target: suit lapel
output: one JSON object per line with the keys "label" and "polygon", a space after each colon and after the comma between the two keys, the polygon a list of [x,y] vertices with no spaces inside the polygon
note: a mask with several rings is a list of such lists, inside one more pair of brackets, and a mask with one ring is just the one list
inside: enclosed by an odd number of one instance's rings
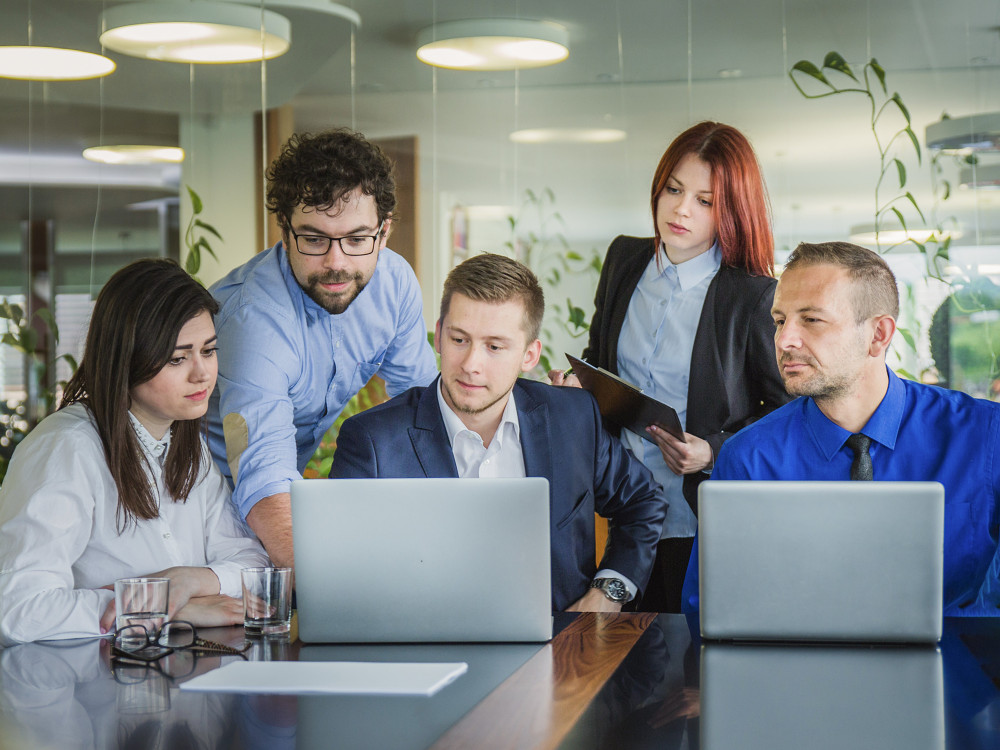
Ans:
{"label": "suit lapel", "polygon": [[410,439],[418,460],[426,476],[443,478],[458,477],[457,468],[450,442],[441,414],[437,397],[439,377],[430,386],[425,389],[418,402],[413,427],[408,428]]}
{"label": "suit lapel", "polygon": [[687,431],[695,434],[704,431],[703,423],[707,415],[716,413],[718,403],[728,403],[725,380],[722,376],[722,359],[719,348],[724,337],[720,335],[720,320],[726,320],[729,311],[716,309],[720,305],[733,298],[728,266],[723,265],[711,282],[707,291],[693,345],[689,375],[689,387],[687,403],[688,424]]}
{"label": "suit lapel", "polygon": [[548,405],[535,399],[518,381],[515,385],[514,392],[519,424],[520,438],[524,460],[526,477],[544,477],[553,482],[554,472],[551,449],[550,421],[548,417]]}
{"label": "suit lapel", "polygon": [[643,244],[641,251],[634,256],[622,271],[618,284],[612,296],[614,306],[610,319],[610,329],[607,336],[608,346],[608,361],[605,368],[614,373],[618,374],[617,359],[617,347],[621,332],[632,296],[643,273],[653,257],[655,249],[653,238],[646,240],[640,240]]}

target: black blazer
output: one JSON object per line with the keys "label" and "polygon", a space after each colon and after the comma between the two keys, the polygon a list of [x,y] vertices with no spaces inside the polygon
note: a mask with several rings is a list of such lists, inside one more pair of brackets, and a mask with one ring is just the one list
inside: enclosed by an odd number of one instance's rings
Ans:
{"label": "black blazer", "polygon": [[[742,428],[791,400],[785,390],[777,368],[774,344],[774,326],[770,311],[777,281],[772,277],[752,276],[742,269],[723,265],[709,285],[695,338],[691,357],[686,424],[687,431],[707,441],[716,457],[724,441]],[[589,333],[589,343],[582,355],[587,361],[617,374],[617,350],[619,338],[632,295],[655,250],[654,239],[618,236],[608,249],[595,298],[596,309]],[[697,514],[697,487],[707,476],[703,471],[684,476],[683,493],[693,511]]]}

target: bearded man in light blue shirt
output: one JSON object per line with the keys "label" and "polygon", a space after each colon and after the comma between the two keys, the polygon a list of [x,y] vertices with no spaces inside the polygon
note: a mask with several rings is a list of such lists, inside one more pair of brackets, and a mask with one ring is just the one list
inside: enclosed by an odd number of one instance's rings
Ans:
{"label": "bearded man in light blue shirt", "polygon": [[344,406],[377,373],[384,379],[390,396],[431,382],[436,374],[435,358],[428,343],[419,288],[414,273],[405,260],[385,247],[396,202],[392,165],[382,151],[359,134],[345,129],[293,136],[267,171],[267,206],[281,226],[283,240],[227,275],[210,289],[221,306],[215,321],[219,344],[219,380],[209,411],[209,443],[218,466],[234,485],[233,501],[277,565],[293,565],[289,489]]}

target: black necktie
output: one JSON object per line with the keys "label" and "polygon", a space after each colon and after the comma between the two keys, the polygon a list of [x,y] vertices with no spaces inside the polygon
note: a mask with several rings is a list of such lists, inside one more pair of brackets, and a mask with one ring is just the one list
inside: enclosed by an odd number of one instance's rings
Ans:
{"label": "black necktie", "polygon": [[852,463],[850,477],[851,480],[873,480],[873,468],[869,450],[871,441],[869,437],[861,433],[853,434],[845,442],[854,452],[854,459]]}

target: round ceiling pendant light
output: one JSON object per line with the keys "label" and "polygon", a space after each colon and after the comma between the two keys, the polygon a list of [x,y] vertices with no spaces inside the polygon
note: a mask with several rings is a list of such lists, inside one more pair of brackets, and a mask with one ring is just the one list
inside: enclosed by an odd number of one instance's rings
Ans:
{"label": "round ceiling pendant light", "polygon": [[97,78],[108,75],[115,70],[116,64],[110,59],[102,55],[71,49],[36,46],[1,46],[0,51],[0,78],[40,81],[70,81]]}
{"label": "round ceiling pendant light", "polygon": [[966,167],[961,169],[959,173],[959,181],[960,187],[967,189],[984,189],[995,190],[1000,189],[1000,164],[987,164],[974,167]]}
{"label": "round ceiling pendant light", "polygon": [[546,21],[515,19],[479,19],[440,23],[422,30],[418,36],[417,58],[426,64],[450,69],[484,71],[510,70],[541,67],[558,63],[568,58],[569,34],[565,27]]}
{"label": "round ceiling pendant light", "polygon": [[135,164],[178,163],[183,162],[185,153],[182,148],[174,146],[152,145],[123,145],[92,146],[83,150],[82,154],[84,158],[90,161],[106,164]]}
{"label": "round ceiling pendant light", "polygon": [[960,117],[946,117],[939,121],[928,125],[925,132],[925,141],[928,148],[954,153],[971,153],[981,151],[1000,151],[1000,112],[989,112]]}
{"label": "round ceiling pendant light", "polygon": [[575,143],[610,143],[624,141],[627,136],[626,132],[620,129],[604,128],[540,128],[536,129],[523,129],[509,133],[509,140],[516,143],[529,144]]}
{"label": "round ceiling pendant light", "polygon": [[277,13],[250,6],[230,3],[195,0],[191,2],[138,2],[111,7],[102,14],[101,44],[114,51],[132,56],[170,62],[218,64],[252,62],[275,58],[285,53],[290,47],[291,25],[287,18]]}
{"label": "round ceiling pendant light", "polygon": [[[925,228],[903,228],[897,224],[888,224],[877,229],[874,224],[859,224],[851,227],[849,231],[849,238],[851,242],[862,245],[874,246],[878,244],[891,247],[914,241],[923,244],[933,241],[941,241],[948,238],[959,239],[963,236],[963,232],[957,227],[941,230]],[[900,252],[916,252],[917,248],[912,245],[906,245],[900,248]]]}

